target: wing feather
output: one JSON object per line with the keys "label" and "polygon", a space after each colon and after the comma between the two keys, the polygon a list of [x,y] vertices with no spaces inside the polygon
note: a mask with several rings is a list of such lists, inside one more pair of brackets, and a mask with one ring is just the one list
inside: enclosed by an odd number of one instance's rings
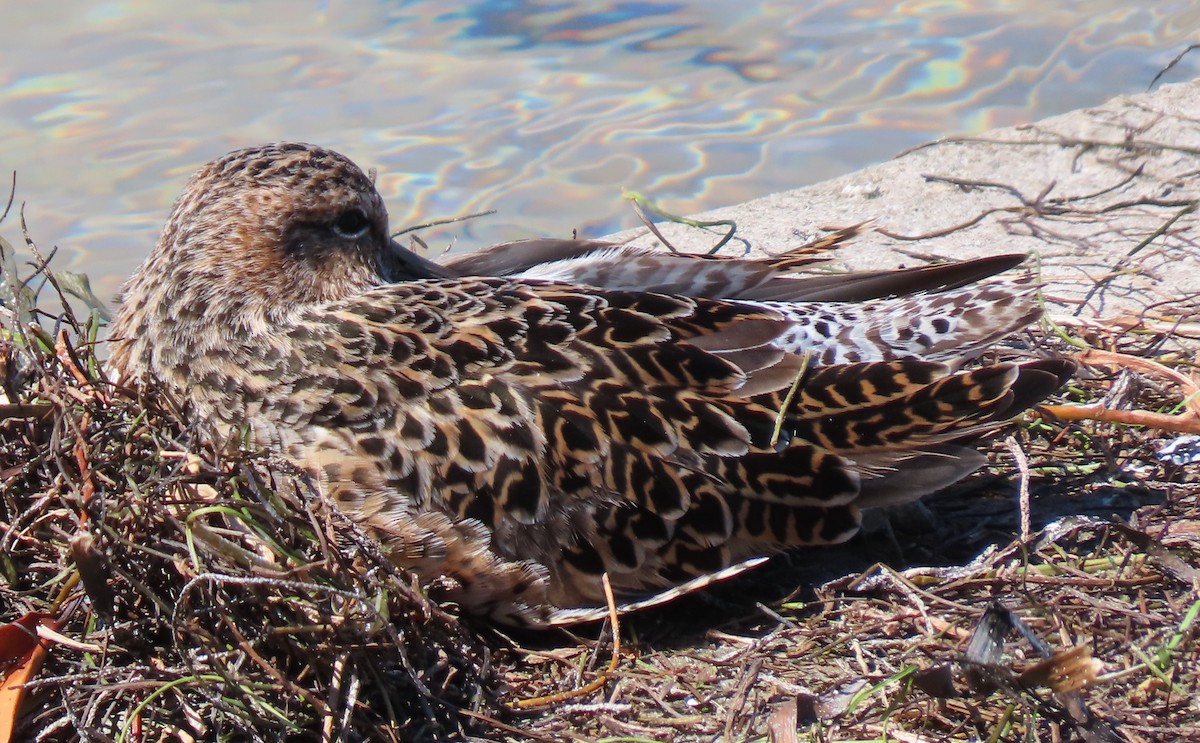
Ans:
{"label": "wing feather", "polygon": [[[376,468],[379,486],[358,499],[368,524],[385,533],[397,509],[414,508],[444,547],[401,558],[425,571],[472,584],[470,601],[511,613],[503,594],[534,579],[547,600],[544,610],[526,601],[518,611],[533,623],[551,621],[550,607],[585,606],[601,599],[600,575],[607,572],[626,601],[723,571],[757,554],[795,545],[843,541],[857,530],[860,506],[914,498],[977,467],[978,457],[961,455],[947,443],[990,426],[1017,401],[1026,405],[1058,384],[1065,366],[1001,364],[956,374],[945,364],[908,358],[828,367],[813,366],[778,345],[791,326],[784,314],[769,306],[623,290],[610,291],[517,279],[474,278],[387,286],[302,317],[293,332],[300,353],[323,356],[327,364],[359,370],[354,377],[314,378],[299,365],[286,389],[306,389],[321,408],[299,414],[316,428],[334,431],[372,422],[371,436],[356,436],[344,456]],[[331,480],[362,485],[364,464],[352,471],[322,455]],[[486,591],[471,571],[495,562]],[[900,482],[900,473],[926,468],[926,476]],[[781,409],[787,389],[800,383],[787,409]],[[304,441],[330,438],[310,431]],[[525,565],[545,566],[535,577]]]}

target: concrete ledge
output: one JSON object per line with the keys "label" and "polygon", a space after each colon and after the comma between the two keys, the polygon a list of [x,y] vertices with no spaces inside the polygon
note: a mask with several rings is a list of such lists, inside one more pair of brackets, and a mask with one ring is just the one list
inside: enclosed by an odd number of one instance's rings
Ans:
{"label": "concrete ledge", "polygon": [[[838,227],[873,219],[877,232],[860,237],[831,254],[836,268],[859,269],[913,264],[915,259],[962,258],[1008,252],[1038,253],[1048,299],[1074,311],[1085,298],[1084,316],[1111,317],[1124,314],[1146,314],[1157,317],[1200,317],[1200,215],[1188,210],[1200,199],[1200,80],[1140,95],[1118,97],[1098,107],[1080,110],[1022,127],[999,129],[973,137],[941,140],[900,155],[890,161],[822,183],[697,215],[701,219],[735,219],[742,247],[772,252],[802,243],[825,227]],[[665,236],[680,249],[707,250],[716,240],[704,231],[672,224],[661,227]],[[640,230],[621,233],[621,240],[649,234]],[[1098,281],[1107,277],[1112,281],[1088,297]],[[638,237],[638,244],[657,244],[656,238]]]}

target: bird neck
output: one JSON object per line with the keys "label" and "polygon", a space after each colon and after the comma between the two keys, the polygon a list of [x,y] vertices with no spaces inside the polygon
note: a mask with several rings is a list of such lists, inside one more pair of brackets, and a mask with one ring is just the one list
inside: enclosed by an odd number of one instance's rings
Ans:
{"label": "bird neck", "polygon": [[120,312],[109,333],[113,347],[110,363],[118,378],[127,380],[149,376],[186,391],[213,378],[214,373],[235,367],[244,368],[251,361],[262,358],[262,348],[274,345],[291,325],[302,306],[268,302],[249,290],[241,292],[216,291],[202,281],[172,281],[175,291],[168,292],[168,281],[155,282],[140,274],[126,289]]}

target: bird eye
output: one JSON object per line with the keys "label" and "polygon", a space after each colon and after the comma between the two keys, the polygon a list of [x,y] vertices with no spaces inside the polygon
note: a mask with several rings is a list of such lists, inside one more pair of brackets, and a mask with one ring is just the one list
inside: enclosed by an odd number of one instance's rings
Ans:
{"label": "bird eye", "polygon": [[349,239],[356,239],[362,237],[370,227],[370,222],[366,214],[360,208],[351,208],[342,213],[332,224],[332,229],[338,236]]}

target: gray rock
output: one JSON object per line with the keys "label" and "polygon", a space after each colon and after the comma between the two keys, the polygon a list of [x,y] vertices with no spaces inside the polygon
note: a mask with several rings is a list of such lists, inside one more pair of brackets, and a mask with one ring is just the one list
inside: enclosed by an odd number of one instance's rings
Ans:
{"label": "gray rock", "polygon": [[[1037,256],[1052,312],[1109,318],[1131,314],[1168,319],[1200,316],[1200,256],[1195,205],[1200,195],[1200,80],[1144,94],[1118,97],[1098,107],[1074,111],[1025,126],[999,129],[975,136],[946,138],[901,154],[890,161],[819,184],[696,215],[697,219],[735,219],[738,238],[723,249],[773,252],[802,243],[825,229],[873,220],[877,230],[831,253],[834,269],[867,269],[904,265],[935,258],[965,258],[1005,252],[1027,252]],[[679,249],[706,250],[720,238],[703,230],[667,223],[659,229]],[[644,229],[618,235],[645,245],[659,242]]]}

